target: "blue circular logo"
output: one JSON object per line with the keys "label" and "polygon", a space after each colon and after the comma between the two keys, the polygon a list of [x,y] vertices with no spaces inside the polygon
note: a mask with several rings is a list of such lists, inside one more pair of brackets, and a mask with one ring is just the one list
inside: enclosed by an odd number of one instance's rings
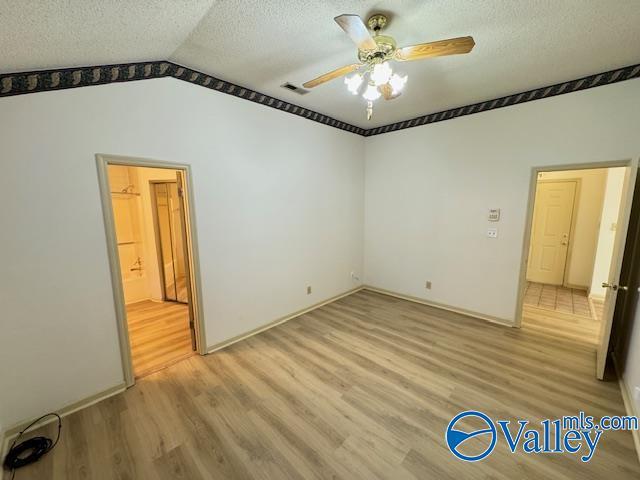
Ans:
{"label": "blue circular logo", "polygon": [[[481,460],[491,454],[495,447],[497,440],[497,433],[496,428],[493,422],[486,414],[476,411],[466,411],[457,415],[452,419],[447,428],[445,438],[449,449],[455,456],[464,461],[473,462]],[[468,445],[467,441],[473,438],[484,438],[485,435],[491,435],[489,445],[481,453],[473,455],[465,455],[458,450],[464,445]],[[455,428],[456,424],[461,420],[469,417],[479,419],[483,426],[470,432],[463,431]]]}

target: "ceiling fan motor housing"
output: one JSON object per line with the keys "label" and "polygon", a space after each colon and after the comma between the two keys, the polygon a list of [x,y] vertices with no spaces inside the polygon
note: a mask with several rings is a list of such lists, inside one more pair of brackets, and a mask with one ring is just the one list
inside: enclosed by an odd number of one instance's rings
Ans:
{"label": "ceiling fan motor housing", "polygon": [[373,38],[377,45],[376,50],[358,50],[358,59],[363,63],[371,64],[380,63],[392,59],[396,49],[396,43],[393,37],[385,35],[378,35]]}
{"label": "ceiling fan motor housing", "polygon": [[363,63],[371,65],[392,59],[396,49],[396,43],[392,36],[382,35],[379,33],[387,24],[387,17],[381,14],[375,14],[368,18],[367,27],[375,33],[373,38],[377,45],[376,50],[358,50],[358,59]]}

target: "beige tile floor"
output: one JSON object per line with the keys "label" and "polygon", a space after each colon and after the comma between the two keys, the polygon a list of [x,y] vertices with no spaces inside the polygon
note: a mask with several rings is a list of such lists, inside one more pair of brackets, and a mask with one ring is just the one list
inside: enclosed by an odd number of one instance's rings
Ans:
{"label": "beige tile floor", "polygon": [[528,282],[525,292],[524,304],[540,308],[583,316],[592,318],[592,314],[586,290],[568,288],[559,286],[542,284],[533,282]]}

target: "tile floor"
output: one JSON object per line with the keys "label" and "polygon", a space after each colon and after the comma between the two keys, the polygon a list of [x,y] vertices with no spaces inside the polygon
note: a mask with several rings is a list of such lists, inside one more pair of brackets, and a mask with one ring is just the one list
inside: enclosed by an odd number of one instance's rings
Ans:
{"label": "tile floor", "polygon": [[586,290],[567,288],[559,286],[542,284],[533,282],[528,282],[525,292],[524,303],[530,306],[588,317],[592,318],[592,314]]}

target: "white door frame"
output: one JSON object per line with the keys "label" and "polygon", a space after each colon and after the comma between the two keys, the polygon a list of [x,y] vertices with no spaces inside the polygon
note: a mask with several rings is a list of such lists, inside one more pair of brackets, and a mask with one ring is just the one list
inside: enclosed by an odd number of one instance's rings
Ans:
{"label": "white door frame", "polygon": [[202,301],[202,296],[196,228],[194,210],[193,184],[190,165],[142,158],[121,156],[105,154],[96,154],[96,158],[107,245],[107,250],[111,275],[123,373],[127,388],[136,384],[133,370],[124,296],[115,227],[108,172],[108,165],[119,165],[136,167],[160,168],[183,171],[187,193],[186,198],[186,205],[189,216],[189,221],[187,226],[190,238],[188,244],[192,289],[192,299],[196,339],[197,352],[201,355],[206,355],[207,351]]}
{"label": "white door frame", "polygon": [[[521,261],[515,317],[514,328],[520,328],[522,323],[524,299],[524,295],[527,283],[526,276],[532,229],[533,212],[538,175],[541,172],[577,170],[620,167],[630,167],[638,169],[638,158],[632,159],[608,161],[578,164],[541,166],[532,167],[531,172],[530,183],[522,251],[521,257]],[[631,195],[627,195],[627,198],[621,200],[625,203],[620,206],[630,212],[631,204],[633,197],[633,185],[631,185]],[[621,226],[625,232],[628,224],[628,215],[625,224]],[[618,256],[623,256],[624,247]],[[619,259],[612,259],[613,262]]]}

